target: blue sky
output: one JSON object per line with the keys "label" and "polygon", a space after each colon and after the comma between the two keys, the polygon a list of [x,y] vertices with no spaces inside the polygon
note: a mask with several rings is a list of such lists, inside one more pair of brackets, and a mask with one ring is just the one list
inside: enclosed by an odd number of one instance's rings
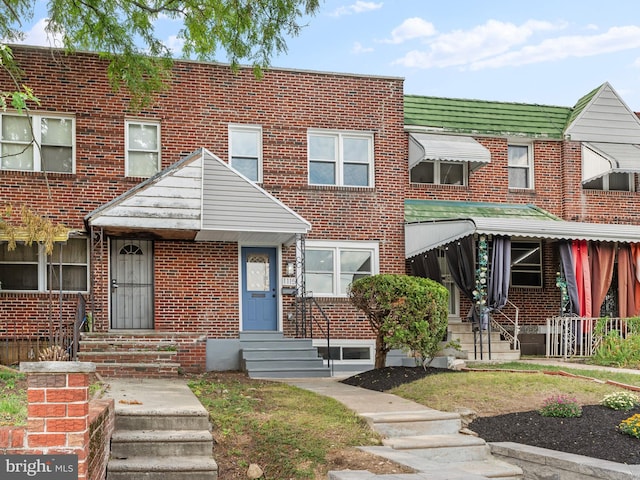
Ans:
{"label": "blue sky", "polygon": [[[607,80],[633,110],[640,111],[640,3],[636,0],[610,0],[606,2],[589,0],[538,0],[534,2],[493,0],[452,0],[446,1],[420,0],[323,0],[318,15],[303,20],[307,25],[298,36],[288,40],[288,52],[273,59],[272,66],[277,67],[399,77],[405,78],[405,94],[572,106],[583,95]],[[179,46],[174,37],[178,27],[175,22],[157,21],[158,33],[169,44]],[[37,13],[26,43],[43,44],[41,15]]]}

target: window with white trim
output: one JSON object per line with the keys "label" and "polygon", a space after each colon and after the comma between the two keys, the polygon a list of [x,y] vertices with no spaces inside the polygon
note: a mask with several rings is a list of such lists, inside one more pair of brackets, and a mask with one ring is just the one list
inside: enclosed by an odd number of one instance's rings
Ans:
{"label": "window with white trim", "polygon": [[0,168],[4,170],[33,171],[41,171],[65,173],[73,173],[75,169],[75,121],[73,117],[35,114],[26,115],[10,114],[2,114],[0,118],[0,159]]}
{"label": "window with white trim", "polygon": [[306,290],[315,296],[324,297],[336,296],[341,297],[347,296],[349,286],[355,280],[378,273],[378,263],[379,247],[377,242],[330,242],[306,241],[305,260],[305,278]]}
{"label": "window with white trim", "polygon": [[411,183],[430,184],[453,185],[466,185],[468,166],[467,162],[422,161],[413,167],[410,172]]}
{"label": "window with white trim", "polygon": [[161,145],[160,140],[160,124],[157,122],[152,122],[133,120],[125,120],[125,164],[126,176],[133,177],[150,177],[159,172],[161,163],[160,152]]}
{"label": "window with white trim", "polygon": [[328,348],[326,340],[319,339],[313,340],[313,346],[317,348],[318,352],[324,360],[328,360],[330,355],[330,359],[335,362],[345,364],[349,363],[358,364],[367,364],[371,363],[375,355],[375,341],[367,340],[341,340],[332,338]]}
{"label": "window with white trim", "polygon": [[516,287],[542,287],[542,250],[540,241],[529,241],[511,240],[511,286]]}
{"label": "window with white trim", "polygon": [[526,189],[533,189],[533,158],[531,145],[515,144],[508,144],[508,174],[509,188]]}
{"label": "window with white trim", "polygon": [[46,254],[44,246],[34,243],[30,246],[20,242],[16,244],[16,249],[9,251],[7,243],[0,244],[0,290],[5,291],[22,291],[45,292],[49,291],[49,282],[51,278],[51,290],[59,291],[62,284],[62,291],[75,292],[88,292],[88,243],[86,238],[73,238],[63,244],[55,243],[53,252],[50,256]]}
{"label": "window with white trim", "polygon": [[253,182],[262,182],[262,129],[260,126],[238,125],[229,125],[229,162],[230,166]]}
{"label": "window with white trim", "polygon": [[373,186],[373,134],[369,133],[349,132],[336,132],[316,130],[308,131],[309,185],[324,185],[369,187]]}

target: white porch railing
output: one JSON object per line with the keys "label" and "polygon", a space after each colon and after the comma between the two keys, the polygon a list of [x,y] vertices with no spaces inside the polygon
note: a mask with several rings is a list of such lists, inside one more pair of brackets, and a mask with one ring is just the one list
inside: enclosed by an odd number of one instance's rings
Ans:
{"label": "white porch railing", "polygon": [[[558,317],[547,318],[546,357],[588,357],[592,356],[602,340],[602,335],[597,335],[595,331],[596,323],[601,319],[597,318],[575,317]],[[630,322],[620,318],[608,318],[605,322],[604,335],[611,331],[618,331],[624,338],[630,331]]]}
{"label": "white porch railing", "polygon": [[[520,350],[520,342],[518,338],[520,328],[519,325],[519,308],[509,300],[507,300],[507,304],[514,309],[514,319],[507,315],[504,311],[500,310],[492,311],[490,316],[491,320],[491,327],[494,331],[498,331],[501,335],[503,337],[510,342],[512,350]],[[499,315],[502,320],[511,325],[513,333],[498,322],[495,317],[495,316]]]}

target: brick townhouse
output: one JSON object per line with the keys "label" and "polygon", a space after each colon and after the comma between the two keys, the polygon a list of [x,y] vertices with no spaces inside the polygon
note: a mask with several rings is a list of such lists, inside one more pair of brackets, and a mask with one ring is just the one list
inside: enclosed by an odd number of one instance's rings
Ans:
{"label": "brick townhouse", "polygon": [[[42,148],[32,147],[28,118],[9,111],[2,114],[1,203],[22,206],[70,227],[69,240],[57,245],[49,259],[40,246],[20,244],[13,252],[0,243],[0,332],[7,340],[47,335],[60,324],[73,321],[81,291],[92,315],[94,336],[86,336],[80,347],[81,359],[111,363],[104,373],[133,373],[145,361],[127,351],[111,357],[90,350],[128,348],[136,338],[147,348],[173,355],[167,363],[188,370],[239,368],[240,332],[270,332],[288,337],[310,336],[327,356],[326,329],[329,318],[333,359],[372,363],[373,356],[372,333],[365,318],[348,303],[346,292],[351,279],[380,272],[404,273],[403,191],[408,184],[406,135],[403,130],[403,79],[270,68],[259,81],[248,68],[234,73],[227,65],[176,61],[171,81],[151,107],[130,113],[126,93],[114,93],[107,82],[105,62],[89,52],[69,55],[47,49],[17,46],[13,53],[26,74],[22,81],[35,90],[42,104],[32,110],[33,135]],[[303,287],[315,301],[302,302],[298,293]],[[2,90],[11,90],[12,84],[2,76]]]}
{"label": "brick townhouse", "polygon": [[[354,278],[377,273],[411,273],[435,278],[450,288],[450,339],[462,339],[463,347],[503,357],[546,353],[547,319],[561,315],[626,317],[636,315],[635,242],[640,241],[636,144],[640,144],[640,122],[608,83],[583,96],[573,108],[405,95],[401,78],[271,69],[258,81],[249,68],[234,73],[225,65],[184,61],[176,62],[170,84],[151,107],[131,113],[127,94],[110,90],[104,62],[89,52],[70,55],[35,47],[16,47],[14,53],[41,103],[28,118],[7,110],[0,118],[2,152],[0,198],[15,209],[24,206],[71,229],[48,257],[41,246],[20,244],[11,252],[0,237],[0,334],[5,346],[47,336],[90,311],[93,333],[82,336],[80,359],[101,362],[103,374],[154,374],[142,368],[154,364],[158,373],[245,368],[257,376],[327,374],[327,368],[311,345],[340,368],[366,369],[372,366],[374,342],[367,320],[347,301],[347,287]],[[495,322],[469,313],[476,302],[485,301]],[[498,329],[495,339],[473,335],[474,327]],[[0,80],[4,91],[13,87],[4,75]],[[87,303],[79,309],[79,292]]]}
{"label": "brick townhouse", "polygon": [[[414,96],[405,96],[405,126],[409,136],[410,187],[406,190],[406,254],[413,272],[442,280],[450,289],[450,335],[469,331],[464,328],[456,330],[455,322],[474,317],[471,306],[480,302],[491,315],[475,315],[476,328],[491,326],[500,331],[500,337],[511,340],[511,350],[501,350],[497,340],[494,358],[513,358],[519,342],[510,337],[518,331],[523,354],[589,354],[585,344],[595,340],[589,336],[597,317],[626,318],[640,314],[639,276],[640,204],[637,175],[640,171],[640,120],[607,82],[580,98],[572,108],[567,107]],[[566,346],[556,344],[568,338],[556,330],[563,325],[571,338]],[[579,321],[566,323],[567,317],[581,317]],[[483,354],[489,354],[486,339]]]}

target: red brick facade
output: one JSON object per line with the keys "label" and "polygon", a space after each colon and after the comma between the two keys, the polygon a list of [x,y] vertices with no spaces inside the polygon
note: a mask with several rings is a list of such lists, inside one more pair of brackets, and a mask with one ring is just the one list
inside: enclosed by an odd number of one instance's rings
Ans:
{"label": "red brick facade", "polygon": [[[125,119],[153,120],[160,123],[162,168],[168,167],[202,146],[225,161],[228,156],[228,124],[261,125],[264,165],[261,187],[313,225],[307,239],[379,242],[379,272],[404,273],[403,200],[408,180],[406,135],[403,130],[403,83],[402,79],[281,70],[270,70],[258,81],[249,68],[233,73],[228,66],[177,61],[170,85],[151,107],[135,114],[127,111],[127,94],[112,92],[105,75],[106,63],[91,54],[65,55],[40,48],[15,48],[14,55],[26,73],[24,80],[38,95],[42,105],[33,112],[52,112],[75,116],[75,174],[59,174],[0,170],[2,201],[18,207],[26,205],[34,211],[77,230],[86,230],[83,217],[146,179],[125,177]],[[210,338],[237,338],[240,321],[238,250],[237,243],[155,240],[154,245],[154,328],[159,331],[202,333]],[[373,188],[317,187],[308,185],[307,132],[310,128],[373,133],[375,179]],[[48,334],[48,317],[58,318],[59,303],[63,305],[62,317],[71,319],[75,313],[75,295],[65,295],[52,301],[46,293],[5,293],[0,294],[0,333]],[[90,304],[97,332],[109,330],[109,255],[107,238],[92,242],[91,259],[92,292]],[[324,299],[324,304],[334,322],[333,333],[338,338],[371,338],[367,322],[343,299]],[[289,297],[282,300],[282,327],[287,333],[295,330],[287,318],[294,311]],[[295,257],[295,246],[281,247],[282,266]],[[0,78],[4,90],[12,87],[5,77]]]}
{"label": "red brick facade", "polygon": [[[26,205],[36,212],[78,230],[85,230],[84,217],[146,179],[125,177],[125,120],[130,119],[160,123],[162,168],[166,168],[202,146],[225,161],[228,157],[229,124],[258,125],[262,128],[263,176],[261,187],[312,225],[306,240],[378,242],[380,273],[405,273],[404,234],[404,199],[418,199],[533,204],[565,220],[599,223],[639,224],[638,192],[607,192],[581,188],[581,143],[564,140],[533,140],[534,189],[509,189],[507,137],[490,136],[474,137],[491,152],[491,161],[470,175],[466,186],[410,184],[407,165],[409,136],[404,130],[402,79],[288,70],[268,70],[260,81],[246,68],[234,74],[228,66],[177,61],[169,87],[158,95],[154,104],[138,113],[129,112],[126,93],[113,93],[105,76],[106,64],[90,53],[68,56],[45,49],[16,47],[14,55],[27,73],[23,81],[36,91],[42,105],[33,111],[73,115],[75,119],[75,174],[0,171],[0,199],[17,207]],[[235,339],[240,329],[239,245],[234,242],[199,242],[156,238],[153,244],[154,328],[158,331],[200,334],[212,339]],[[307,135],[309,128],[373,133],[374,186],[365,188],[308,185]],[[74,318],[75,296],[66,294],[52,302],[47,293],[0,293],[0,334],[46,336],[49,331],[48,318]],[[556,250],[545,241],[543,255],[544,280],[542,288],[513,288],[509,299],[520,307],[520,324],[542,325],[547,317],[557,315],[560,301],[555,279],[559,263]],[[91,242],[91,305],[97,332],[110,330],[110,294],[108,237]],[[344,298],[323,298],[319,301],[331,320],[334,339],[367,339],[373,336],[367,322]],[[281,297],[280,325],[286,334],[295,335],[293,297]],[[295,246],[282,246],[280,252],[281,270],[295,259]],[[197,365],[202,343],[182,354],[192,366]],[[12,87],[7,78],[0,76],[0,84],[6,91]],[[146,232],[145,238],[154,238],[154,232]],[[469,307],[462,299],[461,312]]]}

